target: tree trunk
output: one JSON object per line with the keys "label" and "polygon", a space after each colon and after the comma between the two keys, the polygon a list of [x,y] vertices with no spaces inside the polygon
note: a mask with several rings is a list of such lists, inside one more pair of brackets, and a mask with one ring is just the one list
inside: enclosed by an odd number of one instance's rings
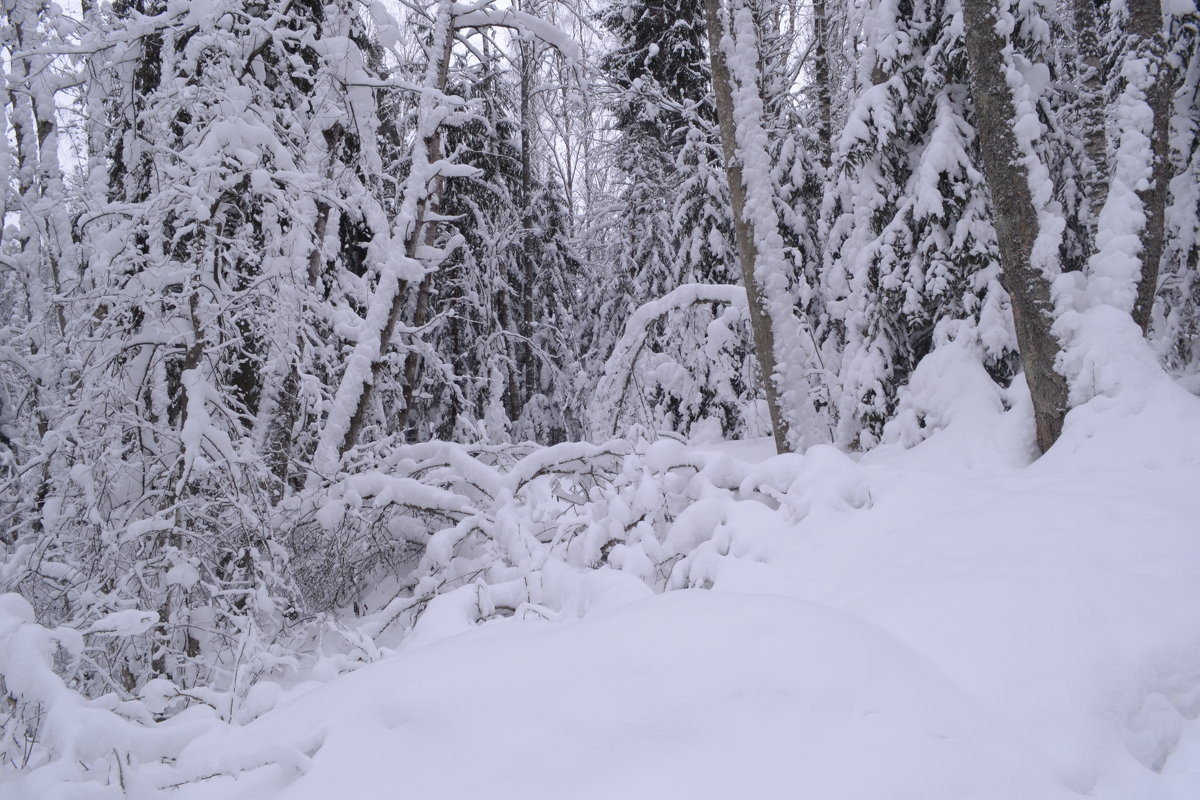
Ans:
{"label": "tree trunk", "polygon": [[1145,217],[1145,226],[1142,232],[1141,272],[1137,287],[1137,296],[1132,312],[1134,319],[1145,333],[1148,329],[1157,286],[1158,273],[1165,242],[1165,214],[1171,170],[1169,155],[1169,128],[1172,98],[1174,93],[1173,73],[1166,59],[1167,47],[1163,31],[1163,16],[1159,0],[1128,0],[1130,45],[1136,56],[1145,58],[1150,62],[1152,71],[1145,88],[1146,102],[1152,112],[1152,153],[1151,180],[1147,186],[1137,192]]}
{"label": "tree trunk", "polygon": [[1033,402],[1038,445],[1044,453],[1059,437],[1067,407],[1068,390],[1065,378],[1053,368],[1062,345],[1052,332],[1053,304],[1049,279],[1039,266],[1032,263],[1032,251],[1039,230],[1038,215],[1031,196],[1028,173],[1014,133],[1015,107],[1005,76],[1007,71],[1003,51],[1006,43],[998,33],[995,0],[964,0],[963,7],[967,52],[970,68],[970,87],[975,106],[984,170],[991,197],[1001,264],[1010,292],[1018,344]]}
{"label": "tree trunk", "polygon": [[[390,312],[380,336],[378,356],[371,368],[371,379],[362,388],[355,411],[338,451],[341,455],[353,447],[365,422],[376,382],[404,307],[405,292],[398,290],[393,297]],[[406,255],[411,259],[416,258],[420,246],[433,247],[436,237],[436,226],[429,221],[441,192],[443,178],[438,174],[426,189],[410,234],[405,244]],[[434,76],[430,88],[439,93],[445,92],[454,39],[452,10],[449,3],[441,3],[438,10],[436,35],[442,37]],[[406,356],[404,367],[405,384],[403,391],[405,404],[400,414],[398,427],[402,430],[406,426],[414,396],[420,355],[412,349]],[[413,327],[421,329],[429,320],[432,273],[427,273],[418,285]],[[442,160],[442,135],[438,126],[427,131],[422,144],[427,165]]]}
{"label": "tree trunk", "polygon": [[[44,318],[48,324],[30,326],[30,357],[35,361],[51,358],[64,340],[68,323],[62,295],[64,291],[63,270],[71,274],[78,266],[74,226],[70,223],[58,148],[59,134],[50,59],[38,51],[44,43],[39,36],[40,4],[23,0],[3,4],[1,19],[11,27],[17,50],[26,50],[24,57],[11,59],[7,96],[7,122],[12,129],[16,171],[15,195],[7,197],[6,215],[18,209],[16,229],[17,255],[14,261],[19,263],[31,319]],[[47,399],[62,393],[64,376],[57,369],[48,369],[32,379],[32,393],[37,435],[43,443],[52,426]],[[50,494],[51,458],[43,458],[35,501],[39,513]],[[35,529],[41,531],[42,514],[36,514],[33,523]]]}
{"label": "tree trunk", "polygon": [[832,148],[832,99],[831,74],[827,47],[828,39],[828,20],[826,0],[813,0],[814,70],[814,78],[817,97],[819,129],[816,136],[817,143],[820,150],[822,166],[827,169],[830,165]]}
{"label": "tree trunk", "polygon": [[731,77],[721,43],[724,27],[720,15],[719,0],[705,0],[706,18],[714,92],[727,178],[729,184],[737,248],[748,300],[749,314],[759,368],[768,405],[776,448],[781,453],[789,451],[787,418],[781,406],[781,398],[776,382],[777,370],[774,335],[769,317],[765,311],[755,275],[757,251],[752,223],[745,217],[746,195],[741,163],[738,156]]}
{"label": "tree trunk", "polygon": [[1098,209],[1108,192],[1108,169],[1106,131],[1104,107],[1104,85],[1101,63],[1098,22],[1096,16],[1096,0],[1072,0],[1073,13],[1079,60],[1082,64],[1080,89],[1083,95],[1082,110],[1084,126],[1084,150],[1091,167],[1091,173],[1086,189],[1093,209]]}
{"label": "tree trunk", "polygon": [[[519,395],[522,408],[538,390],[538,374],[533,343],[535,274],[533,205],[532,154],[533,137],[536,124],[532,106],[537,49],[535,43],[522,41],[519,45],[520,57],[521,170],[520,175],[521,202],[523,211],[520,256],[523,284],[521,292],[522,303],[520,333],[523,340],[520,345],[522,387]],[[534,5],[527,0],[523,5]]]}
{"label": "tree trunk", "polygon": [[[286,494],[291,470],[293,437],[301,409],[299,365],[293,359],[276,393],[273,412],[268,422],[263,444],[268,470],[274,480],[270,492],[272,502],[278,504]],[[306,288],[311,291],[315,289],[319,279],[323,245],[332,208],[325,200],[318,200],[315,205],[316,216],[313,232],[313,243],[308,255]],[[295,340],[297,360],[303,351],[303,337],[296,335]],[[330,146],[329,158],[330,164],[326,177],[331,177],[332,163],[336,158]],[[329,141],[328,131],[325,138]]]}

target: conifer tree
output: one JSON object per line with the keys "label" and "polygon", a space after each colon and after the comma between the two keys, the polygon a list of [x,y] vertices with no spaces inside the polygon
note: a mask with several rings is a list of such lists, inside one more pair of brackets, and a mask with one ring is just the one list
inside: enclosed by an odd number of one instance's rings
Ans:
{"label": "conifer tree", "polygon": [[[875,83],[862,91],[853,108],[834,155],[835,171],[823,212],[828,238],[824,280],[825,308],[824,341],[829,361],[839,364],[838,439],[846,445],[872,446],[895,409],[896,392],[941,336],[965,337],[979,349],[984,364],[997,380],[1007,381],[1016,370],[1016,340],[1009,314],[1009,299],[1000,267],[991,201],[983,182],[975,103],[969,88],[961,6],[953,0],[929,3],[883,2],[865,19],[870,63],[861,68]],[[1062,106],[1048,86],[1046,95],[1034,101],[1046,127],[1037,147],[1049,166],[1053,199],[1063,211],[1055,267],[1080,269],[1086,249],[1079,144],[1071,138],[1051,108]],[[1042,7],[1030,6],[1014,39],[1019,53],[1048,70],[1058,70],[1049,38],[1056,19]]]}
{"label": "conifer tree", "polygon": [[1158,291],[1159,300],[1152,313],[1153,341],[1167,366],[1174,372],[1194,377],[1200,369],[1200,11],[1173,17],[1168,40],[1174,45],[1167,62],[1176,70],[1179,88],[1173,100],[1172,127],[1176,132],[1169,155],[1173,172],[1165,214],[1165,245]]}
{"label": "conifer tree", "polygon": [[[613,304],[622,309],[617,326],[599,349],[600,364],[620,334],[619,323],[638,307],[688,283],[721,285],[739,283],[730,199],[723,169],[711,82],[703,3],[666,4],[652,0],[623,0],[607,7],[601,18],[618,45],[600,62],[614,88],[611,104],[620,133],[618,171],[623,175],[616,216],[639,227],[622,229],[613,244],[620,275],[612,284]],[[716,305],[693,306],[671,321],[671,335],[652,334],[632,389],[639,397],[623,404],[633,418],[649,426],[686,433],[696,422],[715,420],[726,435],[754,435],[764,431],[754,406],[757,378],[744,324],[718,347],[705,347],[710,325],[725,313]]]}
{"label": "conifer tree", "polygon": [[459,440],[506,441],[514,438],[553,443],[579,431],[578,399],[568,389],[578,355],[575,346],[558,328],[574,311],[574,296],[582,276],[567,224],[570,214],[550,176],[539,169],[525,169],[516,77],[503,69],[498,57],[481,63],[457,66],[452,90],[465,100],[464,120],[446,131],[446,152],[471,172],[447,178],[438,210],[447,219],[438,240],[449,255],[432,276],[430,292],[433,324],[425,341],[429,351],[420,372],[407,437],[418,440],[435,437]]}

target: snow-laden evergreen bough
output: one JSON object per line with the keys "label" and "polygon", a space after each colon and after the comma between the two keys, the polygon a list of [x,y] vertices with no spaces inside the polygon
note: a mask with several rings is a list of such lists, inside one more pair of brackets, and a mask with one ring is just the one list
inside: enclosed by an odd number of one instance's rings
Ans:
{"label": "snow-laden evergreen bough", "polygon": [[[828,233],[823,276],[826,311],[822,337],[829,360],[838,365],[838,440],[845,445],[871,447],[894,412],[897,389],[936,342],[939,324],[979,344],[987,368],[999,380],[1008,381],[1017,367],[1016,344],[1008,293],[999,263],[991,202],[981,166],[974,105],[969,91],[962,11],[959,2],[905,4],[883,2],[863,19],[867,47],[860,71],[866,83],[851,109],[834,156],[836,175],[824,200],[823,227]],[[1013,41],[1017,59],[1049,72],[1032,101],[1047,124],[1034,145],[1040,158],[1054,166],[1051,195],[1066,213],[1068,230],[1078,230],[1082,185],[1069,179],[1078,172],[1076,143],[1055,114],[1063,105],[1052,76],[1061,70],[1051,44],[1051,30],[1062,30],[1044,3],[1021,7]],[[1061,245],[1064,257],[1079,252],[1067,236]],[[1078,254],[1067,268],[1079,269]]]}

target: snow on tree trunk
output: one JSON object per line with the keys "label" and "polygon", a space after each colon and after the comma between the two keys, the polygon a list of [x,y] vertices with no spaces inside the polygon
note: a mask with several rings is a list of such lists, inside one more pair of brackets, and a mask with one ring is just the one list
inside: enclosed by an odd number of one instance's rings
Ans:
{"label": "snow on tree trunk", "polygon": [[781,454],[822,439],[810,395],[810,367],[816,344],[797,316],[796,300],[788,289],[788,270],[773,193],[768,143],[763,120],[763,103],[758,91],[759,56],[752,9],[735,0],[732,7],[732,32],[725,32],[718,0],[705,0],[716,105],[731,196],[738,253],[749,302],[751,326],[770,413],[776,448]]}
{"label": "snow on tree trunk", "polygon": [[992,200],[1001,264],[1007,280],[1019,348],[1033,401],[1037,442],[1044,453],[1059,437],[1067,408],[1068,390],[1066,378],[1055,369],[1055,361],[1063,347],[1052,330],[1055,314],[1047,263],[1053,256],[1044,238],[1049,238],[1046,215],[1039,212],[1034,201],[1047,202],[1044,169],[1027,145],[1022,147],[1015,129],[1022,125],[1022,139],[1030,136],[1031,108],[1018,118],[1012,83],[1021,81],[1007,62],[1005,37],[1000,33],[996,0],[963,0],[963,10],[971,89],[976,109],[984,170]]}
{"label": "snow on tree trunk", "polygon": [[817,98],[819,126],[815,138],[820,149],[822,166],[829,167],[832,150],[833,131],[832,118],[832,81],[828,43],[830,39],[828,14],[826,0],[813,0],[813,40],[814,76]]}
{"label": "snow on tree trunk", "polygon": [[[443,163],[440,126],[450,109],[444,95],[453,41],[453,3],[443,0],[437,8],[418,113],[417,140],[398,218],[391,225],[403,238],[403,250],[384,253],[382,243],[372,242],[379,269],[378,281],[359,329],[314,456],[309,487],[335,474],[340,457],[355,445],[367,417],[374,386],[404,308],[405,284],[419,284],[414,328],[422,325],[427,314],[429,268],[419,259],[432,243],[433,227],[430,219],[447,165]],[[410,388],[415,380],[415,364],[410,370],[406,361],[406,375]],[[406,407],[411,406],[411,395],[406,394]]]}
{"label": "snow on tree trunk", "polygon": [[1108,192],[1108,168],[1106,126],[1104,108],[1104,85],[1099,27],[1096,11],[1096,0],[1072,0],[1073,19],[1082,97],[1082,116],[1086,128],[1083,134],[1085,152],[1090,165],[1087,193],[1093,199],[1093,208],[1098,208]]}
{"label": "snow on tree trunk", "polygon": [[1149,327],[1165,240],[1165,214],[1171,173],[1169,132],[1174,73],[1167,60],[1167,46],[1163,33],[1163,16],[1159,0],[1131,0],[1128,4],[1128,46],[1121,68],[1123,88],[1116,102],[1117,143],[1109,189],[1099,219],[1095,253],[1089,262],[1091,302],[1108,303],[1131,313],[1144,333]]}

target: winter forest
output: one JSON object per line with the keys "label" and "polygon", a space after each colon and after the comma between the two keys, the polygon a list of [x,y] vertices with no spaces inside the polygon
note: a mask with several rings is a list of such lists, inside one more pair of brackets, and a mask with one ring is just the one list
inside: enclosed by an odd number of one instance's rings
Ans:
{"label": "winter forest", "polygon": [[0,0],[0,204],[0,798],[14,798],[824,798],[1194,800],[1200,793],[1200,13],[1189,0]]}

